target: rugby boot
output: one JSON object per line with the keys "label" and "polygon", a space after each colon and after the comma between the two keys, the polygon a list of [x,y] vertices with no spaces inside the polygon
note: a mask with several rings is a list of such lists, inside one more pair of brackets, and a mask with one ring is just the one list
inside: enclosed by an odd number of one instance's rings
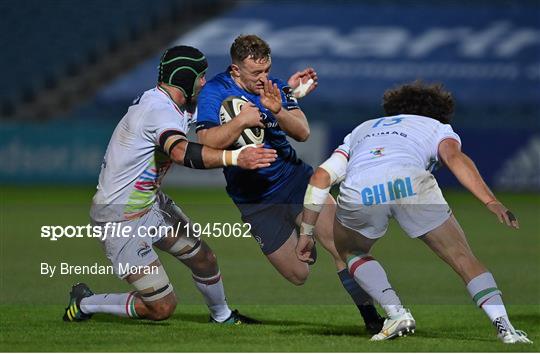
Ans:
{"label": "rugby boot", "polygon": [[66,308],[63,316],[63,320],[69,322],[77,322],[87,320],[91,318],[93,314],[87,314],[83,313],[80,309],[80,303],[83,298],[88,297],[94,295],[94,294],[86,284],[82,283],[78,283],[73,286],[70,293],[70,299],[67,308]]}
{"label": "rugby boot", "polygon": [[225,320],[221,322],[216,321],[216,320],[211,317],[210,318],[209,322],[213,323],[226,324],[236,325],[245,324],[261,324],[262,322],[240,314],[238,310],[233,310],[235,311],[232,311],[230,316]]}
{"label": "rugby boot", "polygon": [[371,341],[379,341],[392,339],[414,333],[416,326],[415,320],[409,310],[405,310],[402,314],[397,316],[394,318],[389,318],[385,320],[382,330],[378,333],[371,337]]}

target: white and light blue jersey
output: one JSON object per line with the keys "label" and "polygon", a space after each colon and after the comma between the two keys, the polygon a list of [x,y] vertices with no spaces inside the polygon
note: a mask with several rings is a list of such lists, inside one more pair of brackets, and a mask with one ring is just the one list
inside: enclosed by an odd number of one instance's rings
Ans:
{"label": "white and light blue jersey", "polygon": [[454,139],[461,144],[461,140],[449,124],[443,124],[436,120],[428,117],[413,115],[399,115],[388,117],[384,117],[367,121],[361,124],[345,137],[343,144],[337,148],[336,152],[346,155],[348,162],[346,176],[360,174],[374,167],[389,166],[412,166],[431,171],[439,165],[438,148],[440,142],[446,139]]}
{"label": "white and light blue jersey", "polygon": [[459,136],[453,131],[450,125],[441,123],[435,119],[414,115],[399,115],[370,120],[363,123],[353,130],[344,140],[342,144],[334,152],[343,155],[348,159],[344,180],[340,187],[340,193],[338,199],[338,204],[341,209],[350,209],[359,203],[366,206],[393,203],[411,203],[435,205],[441,205],[445,203],[433,177],[428,171],[432,171],[439,163],[438,148],[440,143],[446,139],[453,139],[461,143]]}

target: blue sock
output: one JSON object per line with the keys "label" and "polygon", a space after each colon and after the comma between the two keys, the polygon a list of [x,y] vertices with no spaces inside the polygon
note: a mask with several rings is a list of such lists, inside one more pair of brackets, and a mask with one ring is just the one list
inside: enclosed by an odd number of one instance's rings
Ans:
{"label": "blue sock", "polygon": [[337,273],[344,288],[349,294],[358,308],[363,318],[366,323],[378,320],[380,317],[375,307],[374,307],[372,298],[357,284],[355,280],[351,277],[347,268],[345,268]]}

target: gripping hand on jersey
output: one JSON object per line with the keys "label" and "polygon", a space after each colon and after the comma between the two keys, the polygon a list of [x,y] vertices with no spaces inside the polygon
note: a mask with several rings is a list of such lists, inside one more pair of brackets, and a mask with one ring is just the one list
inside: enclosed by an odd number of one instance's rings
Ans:
{"label": "gripping hand on jersey", "polygon": [[259,90],[260,100],[261,104],[266,108],[270,110],[275,116],[281,111],[282,107],[282,101],[280,91],[277,85],[270,80],[266,80],[262,89]]}
{"label": "gripping hand on jersey", "polygon": [[318,85],[318,78],[317,74],[313,68],[309,67],[301,71],[294,73],[289,79],[287,83],[293,90],[293,95],[297,98],[301,98],[307,95],[313,91]]}
{"label": "gripping hand on jersey", "polygon": [[261,119],[260,112],[256,105],[250,102],[242,105],[240,109],[241,111],[236,118],[241,120],[243,128],[249,128],[256,127],[265,128],[264,124]]}
{"label": "gripping hand on jersey", "polygon": [[255,169],[267,167],[276,160],[277,154],[275,150],[263,148],[263,144],[258,145],[252,144],[243,147],[231,153],[238,153],[236,163],[237,166],[246,169]]}

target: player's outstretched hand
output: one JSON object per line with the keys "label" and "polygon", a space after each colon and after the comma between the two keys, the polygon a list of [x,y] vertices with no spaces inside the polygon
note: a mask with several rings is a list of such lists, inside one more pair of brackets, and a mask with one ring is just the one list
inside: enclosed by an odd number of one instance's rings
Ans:
{"label": "player's outstretched hand", "polygon": [[276,150],[272,149],[263,148],[263,143],[255,146],[248,146],[242,149],[242,150],[238,156],[237,165],[238,166],[245,169],[255,169],[267,167],[276,160],[277,156]]}
{"label": "player's outstretched hand", "polygon": [[303,234],[300,234],[296,248],[296,254],[298,259],[303,262],[311,264],[314,263],[314,259],[311,256],[311,252],[314,246],[315,242],[314,237]]}
{"label": "player's outstretched hand", "polygon": [[297,98],[301,98],[305,96],[315,90],[318,85],[318,77],[316,72],[313,68],[309,67],[301,71],[294,73],[289,79],[287,83],[293,90],[293,95]]}
{"label": "player's outstretched hand", "polygon": [[270,80],[266,80],[262,89],[259,90],[260,100],[261,104],[266,108],[270,110],[274,115],[278,114],[282,108],[282,101],[280,91],[277,85]]}
{"label": "player's outstretched hand", "polygon": [[260,112],[257,106],[252,103],[247,103],[242,105],[240,109],[241,112],[238,115],[236,119],[242,119],[242,125],[246,128],[258,127],[263,128],[265,127],[260,115]]}
{"label": "player's outstretched hand", "polygon": [[486,206],[489,210],[497,216],[500,222],[500,223],[504,223],[508,226],[519,230],[519,223],[517,219],[514,214],[503,205],[503,204],[496,200],[494,200],[487,203]]}

